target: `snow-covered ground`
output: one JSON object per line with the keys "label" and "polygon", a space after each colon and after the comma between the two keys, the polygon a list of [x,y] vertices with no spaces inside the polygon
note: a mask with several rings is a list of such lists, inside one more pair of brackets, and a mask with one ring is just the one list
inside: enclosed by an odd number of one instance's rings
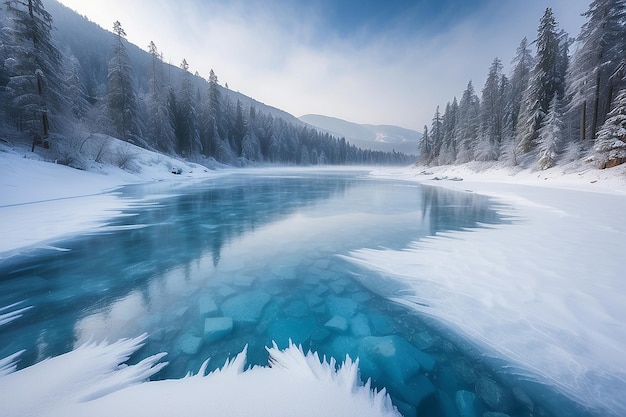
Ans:
{"label": "snow-covered ground", "polygon": [[412,290],[403,295],[388,295],[431,317],[438,323],[464,335],[489,355],[513,365],[513,371],[553,386],[602,415],[626,415],[626,292],[623,243],[626,239],[626,166],[601,171],[580,163],[540,172],[480,165],[376,171],[374,176],[408,180],[492,196],[502,214],[513,223],[465,231],[445,233],[418,241],[401,251],[367,247],[351,254],[352,260],[409,284]]}
{"label": "snow-covered ground", "polygon": [[[100,227],[109,219],[134,202],[118,198],[115,189],[123,185],[156,181],[169,181],[173,187],[183,186],[190,181],[221,175],[203,166],[178,160],[124,143],[111,138],[112,145],[129,147],[134,154],[133,173],[110,164],[90,163],[86,170],[79,170],[62,165],[43,161],[38,154],[22,147],[11,147],[5,144],[0,144],[0,226],[3,238],[0,242],[0,260],[23,248],[46,244],[51,240]],[[172,174],[172,168],[181,169],[181,174]]]}
{"label": "snow-covered ground", "polygon": [[[623,244],[626,237],[626,166],[600,171],[583,164],[537,172],[475,165],[457,167],[385,169],[372,174],[491,195],[512,223],[466,232],[452,232],[419,241],[401,252],[369,247],[353,253],[352,260],[411,284],[414,291],[397,299],[459,332],[497,358],[503,358],[517,365],[519,372],[555,386],[569,396],[608,415],[626,415],[626,329],[626,286],[622,281]],[[134,408],[124,408],[124,415],[145,414],[146,407],[165,414],[166,402],[177,403],[176,413],[182,413],[186,403],[191,416],[207,412],[209,392],[217,393],[220,401],[232,400],[234,413],[259,415],[331,415],[318,408],[323,404],[338,415],[394,415],[386,396],[372,394],[368,387],[358,387],[353,364],[348,363],[339,374],[313,356],[307,356],[294,347],[285,351],[271,350],[272,366],[243,372],[244,354],[223,371],[203,378],[139,383],[159,368],[157,356],[132,367],[119,367],[142,339],[108,345],[91,345],[0,378],[0,393],[7,393],[0,403],[21,406],[45,405],[51,415],[119,414],[120,403]],[[134,174],[109,165],[93,164],[82,171],[39,160],[27,150],[0,145],[0,228],[4,237],[0,245],[0,261],[18,251],[105,225],[108,218],[134,203],[111,191],[124,184],[168,180],[173,187],[226,173],[136,149]],[[46,366],[62,370],[80,391],[60,390],[58,381],[50,381]],[[46,381],[27,397],[4,388],[17,386],[19,378]],[[28,307],[20,305],[0,311],[0,322],[20,318],[10,312]],[[0,374],[9,372],[14,358],[0,363]],[[43,416],[42,409],[15,409],[18,416],[28,412]],[[76,374],[75,363],[93,364]],[[437,180],[433,177],[463,177],[463,181]],[[181,167],[181,175],[172,174],[172,167]],[[225,408],[216,414],[227,415]]]}

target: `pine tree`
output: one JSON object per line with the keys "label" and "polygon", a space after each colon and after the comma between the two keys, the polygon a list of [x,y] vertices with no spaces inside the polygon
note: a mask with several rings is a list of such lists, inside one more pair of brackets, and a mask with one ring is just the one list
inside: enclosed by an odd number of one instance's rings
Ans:
{"label": "pine tree", "polygon": [[181,88],[179,94],[176,100],[177,105],[175,119],[175,133],[177,144],[177,151],[182,155],[189,157],[193,155],[199,148],[200,144],[199,133],[197,126],[197,115],[194,100],[192,82],[187,61],[184,58],[180,67],[183,70]]}
{"label": "pine tree", "polygon": [[560,107],[560,101],[557,95],[554,95],[547,114],[538,132],[537,148],[539,157],[537,165],[539,169],[547,169],[555,165],[560,144],[562,140],[563,128],[562,116]]}
{"label": "pine tree", "polygon": [[433,116],[431,128],[430,133],[430,138],[432,145],[430,159],[429,163],[433,162],[438,158],[441,147],[443,143],[443,121],[440,113],[439,106],[437,106],[435,113]]}
{"label": "pine tree", "polygon": [[119,21],[114,22],[115,41],[113,46],[114,50],[113,58],[109,61],[108,78],[108,85],[109,89],[106,99],[110,117],[112,122],[115,135],[128,141],[135,141],[141,137],[141,125],[139,120],[136,94],[133,85],[132,69],[125,45],[126,39],[126,34]]}
{"label": "pine tree", "polygon": [[80,63],[76,57],[71,55],[66,61],[65,72],[66,98],[71,111],[72,116],[77,120],[82,121],[86,115],[89,109],[89,103],[87,99],[87,94],[85,85],[81,76],[81,67]]}
{"label": "pine tree", "polygon": [[527,89],[522,100],[521,116],[518,120],[517,132],[519,140],[519,144],[521,152],[528,152],[535,147],[539,129],[549,109],[550,103],[556,94],[561,98],[564,87],[564,78],[561,73],[562,69],[560,41],[559,33],[557,29],[557,23],[552,12],[551,8],[547,8],[540,22],[538,30],[538,36],[535,42],[537,49],[536,60]]}
{"label": "pine tree", "polygon": [[245,122],[243,114],[243,109],[240,101],[238,98],[235,110],[235,115],[232,128],[231,146],[236,156],[241,156],[242,152],[243,139],[246,133],[246,129]]}
{"label": "pine tree", "polygon": [[[241,155],[242,157],[251,161],[260,161],[262,158],[259,144],[258,139],[252,130],[247,129],[242,141],[242,148]],[[307,155],[307,161],[302,164],[309,164],[308,157],[308,152]]]}
{"label": "pine tree", "polygon": [[456,134],[456,141],[458,148],[457,158],[456,162],[461,163],[468,162],[474,159],[474,148],[478,138],[480,121],[479,118],[480,104],[479,99],[476,95],[472,82],[469,81],[466,89],[463,94],[459,103],[458,120]]}
{"label": "pine tree", "polygon": [[599,168],[609,168],[626,162],[626,88],[621,90],[615,99],[613,107],[602,127],[599,129],[594,147],[595,158]]}
{"label": "pine tree", "polygon": [[589,137],[594,138],[597,129],[603,122],[609,109],[612,92],[626,87],[624,80],[613,76],[620,65],[624,64],[624,57],[626,53],[626,39],[624,26],[626,22],[626,0],[593,0],[589,6],[588,10],[583,14],[587,19],[577,39],[579,46],[568,74],[568,92],[571,102],[568,112],[571,118],[580,120],[580,139],[584,140]]}
{"label": "pine tree", "polygon": [[528,45],[527,39],[523,38],[516,51],[516,55],[512,61],[513,69],[510,80],[505,107],[505,125],[508,124],[508,128],[514,133],[517,125],[520,109],[520,105],[523,96],[528,87],[530,76],[534,63],[534,59]]}
{"label": "pine tree", "polygon": [[208,80],[209,84],[208,87],[207,102],[204,108],[202,119],[201,132],[202,151],[205,156],[217,156],[217,150],[221,140],[218,127],[221,121],[221,95],[218,84],[218,78],[212,68]]}
{"label": "pine tree", "polygon": [[480,109],[481,132],[477,147],[476,158],[480,160],[496,160],[498,156],[500,145],[502,141],[504,108],[502,64],[498,58],[495,58],[489,70],[488,76],[482,91],[482,97]]}
{"label": "pine tree", "polygon": [[[51,37],[53,22],[52,17],[45,9],[41,0],[9,0],[4,3],[13,26],[4,29],[8,31],[5,35],[9,42],[2,45],[3,54],[7,58],[4,62],[4,77],[8,76],[5,92],[10,109],[9,116],[19,129],[27,132],[35,138],[47,138],[50,127],[51,119],[62,117],[65,106],[63,91],[63,74],[61,64],[61,54],[53,43]],[[56,126],[59,127],[64,123],[57,120]]]}
{"label": "pine tree", "polygon": [[419,161],[424,164],[428,164],[428,163],[431,158],[431,154],[432,146],[428,128],[425,124],[420,142],[419,151]]}
{"label": "pine tree", "polygon": [[447,104],[442,124],[443,134],[443,144],[440,151],[438,159],[438,163],[442,165],[451,164],[456,160],[457,150],[455,134],[456,134],[458,113],[458,103],[456,97],[454,97],[453,102]]}
{"label": "pine tree", "polygon": [[167,101],[166,89],[163,82],[163,73],[162,68],[163,64],[161,56],[154,42],[150,42],[149,47],[149,52],[151,56],[150,75],[149,92],[146,100],[147,116],[147,124],[146,131],[147,135],[158,150],[169,152],[173,152],[175,139],[174,129],[172,123],[172,118],[169,112]]}

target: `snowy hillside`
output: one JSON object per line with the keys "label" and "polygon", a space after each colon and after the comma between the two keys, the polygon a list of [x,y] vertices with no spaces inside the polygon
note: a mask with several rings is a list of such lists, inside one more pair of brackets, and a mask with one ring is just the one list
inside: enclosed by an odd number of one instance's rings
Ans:
{"label": "snowy hillside", "polygon": [[369,149],[389,152],[393,150],[409,154],[416,154],[421,134],[415,131],[397,126],[387,125],[381,125],[359,124],[332,117],[312,114],[300,116],[300,120],[310,125],[336,136],[344,137],[351,143],[359,147]]}

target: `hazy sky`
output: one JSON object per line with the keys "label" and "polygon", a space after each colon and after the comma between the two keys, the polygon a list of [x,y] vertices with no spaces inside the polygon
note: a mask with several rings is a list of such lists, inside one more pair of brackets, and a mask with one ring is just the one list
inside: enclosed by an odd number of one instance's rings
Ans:
{"label": "hazy sky", "polygon": [[510,62],[521,39],[526,36],[531,42],[536,38],[538,23],[546,7],[552,7],[559,25],[573,36],[577,36],[584,21],[580,14],[586,11],[590,0],[383,0],[377,1],[355,0],[60,0],[65,4],[109,31],[116,19],[121,22],[129,41],[145,49],[153,40],[167,61],[178,66],[184,57],[192,70],[206,78],[213,68],[221,83],[265,103],[285,110],[296,116],[311,113],[328,115],[360,123],[394,124],[422,131],[423,124],[429,124],[437,104],[443,107],[455,96],[459,97],[471,78],[479,95],[491,63],[495,57],[502,59],[506,74],[510,69]]}

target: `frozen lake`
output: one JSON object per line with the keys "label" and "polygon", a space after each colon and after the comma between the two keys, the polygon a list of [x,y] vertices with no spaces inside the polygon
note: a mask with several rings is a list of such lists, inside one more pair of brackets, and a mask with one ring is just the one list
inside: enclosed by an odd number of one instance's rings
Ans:
{"label": "frozen lake", "polygon": [[131,359],[132,363],[159,352],[168,352],[169,365],[156,376],[176,379],[198,370],[205,359],[212,358],[208,368],[215,369],[248,346],[248,362],[267,365],[267,346],[287,347],[289,340],[342,362],[346,355],[359,359],[362,379],[372,378],[374,387],[386,388],[403,415],[480,416],[487,412],[501,412],[513,416],[542,415],[539,409],[560,410],[562,416],[575,414],[574,405],[532,385],[498,373],[480,361],[480,352],[475,352],[410,309],[389,301],[387,297],[403,297],[403,285],[341,257],[363,248],[401,250],[417,239],[443,232],[469,229],[503,222],[490,198],[398,181],[368,178],[365,171],[257,171],[235,173],[180,189],[167,182],[123,188],[122,197],[132,201],[131,207],[98,232],[81,235],[11,257],[0,264],[0,307],[19,302],[33,307],[19,320],[4,327],[0,333],[0,359],[25,348],[19,366],[24,367],[75,348],[90,340],[113,340],[149,333],[147,344]]}

